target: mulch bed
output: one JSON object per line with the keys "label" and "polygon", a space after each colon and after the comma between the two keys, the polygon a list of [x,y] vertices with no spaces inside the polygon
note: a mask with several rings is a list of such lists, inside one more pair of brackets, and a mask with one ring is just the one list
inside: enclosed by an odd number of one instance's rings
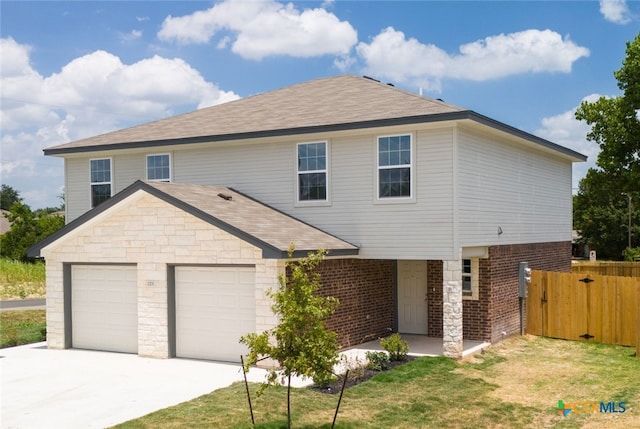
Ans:
{"label": "mulch bed", "polygon": [[[310,386],[309,388],[320,393],[331,394],[337,394],[341,391],[344,378],[344,374],[341,374],[334,382],[322,387],[315,385]],[[378,371],[369,369],[365,369],[363,376],[357,379],[348,379],[344,386],[345,390],[361,383],[378,374],[383,371]],[[390,362],[388,368],[384,371],[387,371],[396,367],[407,363],[417,358],[413,356],[408,356],[402,361],[394,361]]]}

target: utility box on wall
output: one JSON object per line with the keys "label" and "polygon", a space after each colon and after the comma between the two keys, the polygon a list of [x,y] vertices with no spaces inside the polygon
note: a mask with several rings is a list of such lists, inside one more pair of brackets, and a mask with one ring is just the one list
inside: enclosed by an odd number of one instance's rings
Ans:
{"label": "utility box on wall", "polygon": [[531,268],[528,267],[528,262],[519,262],[518,287],[519,285],[518,292],[518,296],[521,298],[526,298],[527,294],[527,286],[531,281]]}

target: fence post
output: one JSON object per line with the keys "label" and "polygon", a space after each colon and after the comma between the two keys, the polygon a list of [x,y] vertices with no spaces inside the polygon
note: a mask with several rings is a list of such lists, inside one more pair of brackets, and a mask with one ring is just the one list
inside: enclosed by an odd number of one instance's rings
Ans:
{"label": "fence post", "polygon": [[636,305],[637,312],[636,317],[637,321],[636,326],[636,357],[640,359],[640,285],[637,285],[637,307]]}

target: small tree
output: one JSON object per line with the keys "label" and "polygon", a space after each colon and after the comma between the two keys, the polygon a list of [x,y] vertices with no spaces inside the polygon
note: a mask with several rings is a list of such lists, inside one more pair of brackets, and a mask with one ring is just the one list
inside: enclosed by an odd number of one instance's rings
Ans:
{"label": "small tree", "polygon": [[64,226],[64,217],[55,215],[46,215],[38,217],[31,210],[28,205],[19,201],[14,203],[6,216],[11,225],[10,230],[0,237],[0,256],[16,260],[28,261],[30,260],[27,256],[27,250],[33,245],[60,229]]}
{"label": "small tree", "polygon": [[280,369],[269,369],[267,380],[258,390],[258,396],[270,385],[276,385],[279,373],[287,379],[287,411],[288,427],[291,427],[291,418],[290,399],[292,375],[312,378],[317,384],[326,384],[333,376],[333,369],[338,361],[336,333],[325,329],[324,320],[334,312],[338,302],[337,298],[320,296],[316,293],[320,287],[320,275],[315,271],[327,251],[320,250],[301,259],[293,260],[293,245],[289,250],[286,274],[279,276],[279,290],[266,292],[273,301],[272,310],[279,318],[279,325],[260,334],[251,333],[241,337],[240,342],[248,346],[249,352],[245,365],[245,370],[262,358],[270,358],[278,362]]}

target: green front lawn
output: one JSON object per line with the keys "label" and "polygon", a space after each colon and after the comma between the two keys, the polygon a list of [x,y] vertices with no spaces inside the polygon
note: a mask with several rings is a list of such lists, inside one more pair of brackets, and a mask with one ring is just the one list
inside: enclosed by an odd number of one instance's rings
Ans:
{"label": "green front lawn", "polygon": [[44,341],[46,338],[46,315],[45,310],[12,310],[0,312],[0,348],[10,347],[18,345]]}
{"label": "green front lawn", "polygon": [[[458,428],[520,428],[559,427],[563,428],[596,427],[623,428],[640,427],[640,360],[631,348],[555,340],[529,336],[510,339],[465,362],[456,362],[443,357],[418,359],[377,376],[345,392],[336,427],[345,428],[424,428],[435,427]],[[238,383],[188,402],[156,412],[118,426],[124,428],[252,428],[243,384]],[[338,396],[319,393],[308,389],[295,389],[292,396],[293,428],[330,428]],[[260,398],[253,397],[254,411],[258,428],[286,428],[286,388],[271,388]],[[570,413],[566,418],[555,411],[559,399],[565,403],[584,402],[625,402],[625,413]],[[255,392],[257,385],[251,385],[251,391]]]}
{"label": "green front lawn", "polygon": [[4,300],[13,299],[38,298],[44,298],[46,289],[45,272],[45,266],[43,262],[31,263],[26,263],[5,258],[0,258],[0,299]]}

